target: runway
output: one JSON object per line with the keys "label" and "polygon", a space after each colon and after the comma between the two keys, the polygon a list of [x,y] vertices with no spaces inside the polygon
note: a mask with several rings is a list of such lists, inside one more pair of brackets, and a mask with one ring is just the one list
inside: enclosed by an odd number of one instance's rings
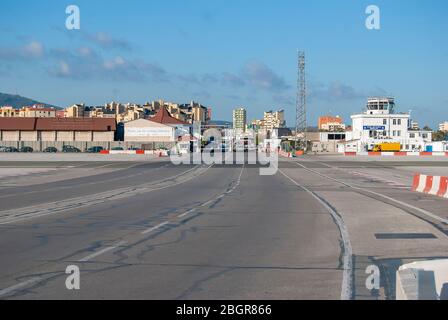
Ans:
{"label": "runway", "polygon": [[[447,173],[448,161],[346,159],[342,157],[307,156],[294,159],[280,159],[277,174],[270,176],[261,176],[258,165],[188,165],[176,166],[167,159],[136,160],[66,161],[35,160],[26,162],[0,161],[0,167],[7,170],[28,169],[27,173],[0,176],[0,299],[394,299],[394,273],[400,264],[416,260],[448,257],[447,200],[410,191],[413,171]],[[381,289],[372,293],[365,288],[366,267],[374,264],[381,269]],[[71,265],[79,266],[81,276],[81,290],[67,290],[65,269]]]}

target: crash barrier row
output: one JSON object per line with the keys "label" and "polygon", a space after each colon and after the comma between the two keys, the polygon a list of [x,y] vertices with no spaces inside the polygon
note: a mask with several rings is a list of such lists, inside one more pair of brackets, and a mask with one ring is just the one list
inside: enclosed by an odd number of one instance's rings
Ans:
{"label": "crash barrier row", "polygon": [[345,156],[440,156],[448,156],[448,152],[344,152]]}

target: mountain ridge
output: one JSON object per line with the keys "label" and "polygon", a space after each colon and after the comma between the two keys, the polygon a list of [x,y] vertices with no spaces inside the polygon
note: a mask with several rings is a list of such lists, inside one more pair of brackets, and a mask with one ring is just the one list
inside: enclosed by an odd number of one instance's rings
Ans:
{"label": "mountain ridge", "polygon": [[31,106],[36,104],[43,105],[46,107],[52,107],[57,109],[61,109],[60,107],[56,106],[46,103],[40,102],[36,100],[15,94],[0,93],[0,106],[11,106],[15,108],[20,108],[26,106]]}

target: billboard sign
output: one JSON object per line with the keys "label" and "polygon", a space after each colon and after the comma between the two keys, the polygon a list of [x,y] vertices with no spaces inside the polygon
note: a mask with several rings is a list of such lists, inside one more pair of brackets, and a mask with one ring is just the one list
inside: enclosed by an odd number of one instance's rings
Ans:
{"label": "billboard sign", "polygon": [[125,128],[125,136],[130,137],[172,137],[173,131],[173,129],[168,127],[169,128],[159,127],[137,127],[131,128],[133,127],[129,128]]}

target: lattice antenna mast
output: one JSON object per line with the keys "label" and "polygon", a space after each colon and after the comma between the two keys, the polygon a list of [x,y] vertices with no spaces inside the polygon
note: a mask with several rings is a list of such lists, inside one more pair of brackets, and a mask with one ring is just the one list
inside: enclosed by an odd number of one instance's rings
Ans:
{"label": "lattice antenna mast", "polygon": [[305,57],[305,52],[299,50],[298,55],[298,75],[297,92],[296,115],[296,134],[305,133],[307,130],[307,123],[306,102],[307,104],[306,97],[306,83],[305,68],[306,64]]}

